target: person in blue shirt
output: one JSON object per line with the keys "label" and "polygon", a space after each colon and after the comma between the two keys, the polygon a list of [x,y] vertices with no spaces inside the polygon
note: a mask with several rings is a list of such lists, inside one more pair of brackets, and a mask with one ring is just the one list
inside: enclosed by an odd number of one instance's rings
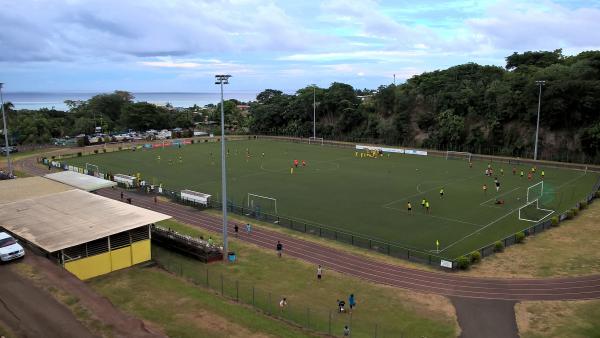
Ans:
{"label": "person in blue shirt", "polygon": [[349,302],[349,307],[351,312],[356,305],[356,303],[355,299],[354,294],[350,294],[348,304]]}

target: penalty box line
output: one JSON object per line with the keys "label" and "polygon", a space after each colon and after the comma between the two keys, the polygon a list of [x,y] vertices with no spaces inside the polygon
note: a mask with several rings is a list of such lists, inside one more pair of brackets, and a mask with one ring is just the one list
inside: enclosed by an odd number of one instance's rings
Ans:
{"label": "penalty box line", "polygon": [[[440,249],[440,253],[443,252],[449,248],[471,236],[479,232],[492,225],[511,214],[516,211],[523,206],[520,206],[516,208],[511,210],[511,211],[495,220],[480,228],[458,240],[445,247],[441,250]],[[557,187],[554,193],[558,192],[560,189],[568,184],[573,182],[585,176],[585,174],[576,177],[575,178],[563,183]],[[553,211],[555,212],[551,213],[543,218],[542,219],[542,220],[548,217],[557,211]]]}
{"label": "penalty box line", "polygon": [[[450,218],[446,217],[433,215],[429,214],[414,213],[413,215],[421,216],[425,216],[435,218],[449,221],[454,222],[461,223],[477,227],[481,227],[481,225],[474,223],[457,219]],[[405,210],[388,206],[384,206],[384,208],[397,211],[405,211]]]}
{"label": "penalty box line", "polygon": [[[387,208],[388,208],[392,205],[409,199],[426,193],[432,191],[436,190],[441,186],[436,186],[436,187],[408,196],[405,197],[397,200],[392,201],[382,205],[382,207]],[[442,186],[446,186],[463,181],[477,177],[478,175],[472,175],[474,176],[470,176],[449,181],[445,184],[441,185]],[[394,209],[396,208],[391,208]]]}

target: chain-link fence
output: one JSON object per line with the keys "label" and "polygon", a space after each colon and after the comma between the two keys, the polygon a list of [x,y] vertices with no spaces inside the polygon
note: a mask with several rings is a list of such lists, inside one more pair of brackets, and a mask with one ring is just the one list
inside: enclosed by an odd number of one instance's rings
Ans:
{"label": "chain-link fence", "polygon": [[[295,298],[273,292],[264,287],[230,277],[208,265],[193,260],[153,245],[152,250],[152,258],[160,267],[191,282],[199,287],[203,287],[231,300],[250,306],[264,313],[308,330],[333,336],[343,336],[344,327],[349,326],[351,337],[375,337],[379,338],[388,337],[407,337],[400,327],[403,325],[387,325],[379,323],[368,322],[355,318],[346,306],[346,312],[340,313],[335,303],[329,308],[318,307],[313,305],[305,305]],[[280,307],[280,303],[283,297],[286,297],[286,304]]]}

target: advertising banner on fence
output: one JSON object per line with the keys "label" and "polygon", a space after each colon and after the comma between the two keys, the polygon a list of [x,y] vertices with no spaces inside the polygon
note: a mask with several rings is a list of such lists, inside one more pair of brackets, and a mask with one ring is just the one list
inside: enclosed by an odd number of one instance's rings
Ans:
{"label": "advertising banner on fence", "polygon": [[404,152],[406,153],[404,154],[418,155],[423,156],[427,156],[427,151],[413,150],[406,149]]}
{"label": "advertising banner on fence", "polygon": [[356,145],[356,149],[359,150],[379,150],[383,152],[390,153],[400,153],[400,154],[404,153],[404,149],[392,148],[382,147],[372,146],[360,145]]}
{"label": "advertising banner on fence", "polygon": [[452,262],[450,261],[445,260],[441,260],[440,262],[440,266],[447,268],[448,268],[452,269],[453,265],[452,267]]}

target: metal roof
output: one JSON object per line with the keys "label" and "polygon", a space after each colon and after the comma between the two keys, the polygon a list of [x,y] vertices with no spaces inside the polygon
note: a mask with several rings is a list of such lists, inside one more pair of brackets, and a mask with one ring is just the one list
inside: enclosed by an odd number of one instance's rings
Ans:
{"label": "metal roof", "polygon": [[73,187],[56,182],[40,177],[29,177],[27,178],[20,178],[8,180],[0,180],[0,204],[12,202],[27,198],[31,198],[75,189]]}
{"label": "metal roof", "polygon": [[170,216],[100,196],[80,190],[75,189],[66,191],[9,202],[0,199],[0,226],[20,237],[40,247],[48,252],[53,252],[142,226],[171,218]]}
{"label": "metal roof", "polygon": [[87,175],[72,171],[63,171],[59,172],[45,175],[44,177],[49,179],[69,185],[74,187],[80,189],[88,191],[93,191],[114,186],[118,183],[89,175]]}

